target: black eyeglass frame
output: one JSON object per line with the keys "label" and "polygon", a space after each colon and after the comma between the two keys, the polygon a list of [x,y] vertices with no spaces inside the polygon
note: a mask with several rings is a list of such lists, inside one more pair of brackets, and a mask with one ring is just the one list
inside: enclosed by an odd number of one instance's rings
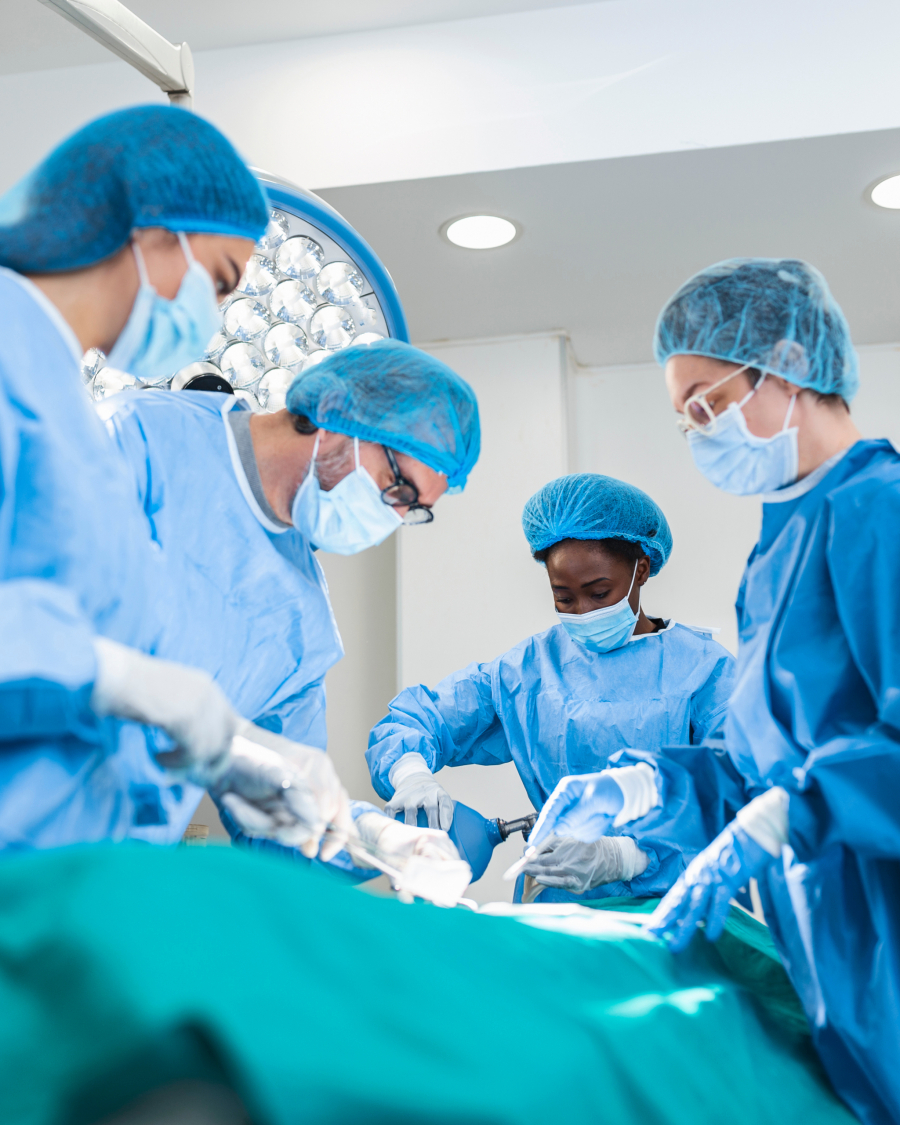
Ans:
{"label": "black eyeglass frame", "polygon": [[383,446],[390,468],[394,475],[394,483],[381,491],[382,502],[392,507],[403,506],[409,508],[403,522],[409,525],[432,523],[434,515],[431,509],[419,503],[419,492],[415,484],[403,477],[393,452],[389,447]]}

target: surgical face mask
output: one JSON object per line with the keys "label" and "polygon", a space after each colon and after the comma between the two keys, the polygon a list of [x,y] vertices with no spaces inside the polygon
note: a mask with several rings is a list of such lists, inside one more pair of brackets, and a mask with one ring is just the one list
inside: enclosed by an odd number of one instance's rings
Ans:
{"label": "surgical face mask", "polygon": [[762,378],[755,388],[738,403],[733,403],[717,417],[715,431],[707,434],[695,429],[688,431],[687,438],[695,466],[717,487],[732,494],[747,495],[771,492],[796,481],[799,472],[798,443],[798,427],[788,428],[796,397],[791,398],[781,431],[769,438],[758,437],[749,431],[742,408],[762,384]]}
{"label": "surgical face mask", "polygon": [[323,551],[345,555],[355,554],[382,542],[403,523],[402,517],[390,506],[383,502],[380,490],[368,472],[359,462],[359,442],[354,438],[355,469],[328,491],[321,490],[314,470],[319,441],[317,437],[309,470],[295,497],[292,507],[292,523],[310,542]]}
{"label": "surgical face mask", "polygon": [[557,613],[558,619],[570,637],[577,643],[595,653],[605,653],[622,646],[631,638],[639,618],[640,601],[637,612],[632,611],[629,600],[636,576],[637,561],[627,596],[615,604],[583,614],[571,614]]}
{"label": "surgical face mask", "polygon": [[194,258],[187,239],[182,232],[178,236],[188,267],[175,298],[170,300],[160,296],[149,281],[142,253],[137,242],[131,243],[140,278],[140,285],[130,316],[108,357],[108,366],[126,372],[147,383],[162,382],[185,366],[202,358],[213,335],[221,328],[222,318],[213,282],[207,271]]}

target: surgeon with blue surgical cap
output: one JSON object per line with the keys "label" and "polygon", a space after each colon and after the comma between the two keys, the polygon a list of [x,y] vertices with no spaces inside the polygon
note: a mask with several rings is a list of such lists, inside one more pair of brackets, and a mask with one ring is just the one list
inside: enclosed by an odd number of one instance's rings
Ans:
{"label": "surgeon with blue surgical cap", "polygon": [[[167,656],[208,670],[241,712],[268,730],[324,752],[326,745],[325,674],[344,654],[316,551],[350,555],[377,545],[405,523],[423,525],[415,534],[426,534],[438,500],[449,489],[461,491],[479,454],[478,404],[470,387],[445,364],[407,343],[386,340],[343,349],[294,379],[286,393],[286,408],[256,415],[231,394],[126,392],[103,402],[99,411],[125,458],[152,537],[164,554],[179,606],[176,625],[166,639]],[[370,805],[355,801],[352,810],[358,832],[398,864],[407,853],[457,856],[445,833],[397,824]],[[131,832],[161,843],[179,838],[202,794],[196,789],[184,794],[162,793],[168,823]],[[246,841],[226,809],[225,822],[242,844]],[[344,852],[334,863],[360,874]]]}
{"label": "surgeon with blue surgical cap", "polygon": [[[738,592],[739,652],[721,759],[710,757],[700,803],[712,840],[688,867],[651,917],[650,930],[681,951],[701,925],[710,941],[721,936],[731,899],[756,878],[764,913],[786,969],[805,1007],[817,1050],[837,1091],[865,1125],[900,1121],[900,1032],[896,999],[900,992],[900,919],[896,906],[900,872],[900,602],[897,567],[900,520],[900,456],[887,440],[864,440],[851,419],[850,405],[859,385],[857,360],[844,316],[819,271],[795,259],[735,259],[712,266],[688,280],[664,307],[656,327],[656,354],[696,466],[711,482],[730,493],[762,495],[762,527]],[[574,803],[559,802],[542,829],[549,833],[573,822],[591,839],[612,821],[608,798],[593,792]]]}
{"label": "surgeon with blue surgical cap", "polygon": [[69,137],[0,202],[0,302],[5,320],[0,346],[0,849],[47,847],[124,837],[166,825],[169,815],[162,793],[172,794],[175,804],[196,787],[207,787],[245,829],[324,855],[338,850],[351,825],[348,801],[329,761],[316,750],[256,728],[242,719],[208,671],[161,659],[178,610],[164,557],[150,536],[131,481],[81,386],[80,359],[90,347],[106,351],[111,362],[152,383],[200,356],[220,321],[219,301],[234,289],[268,217],[267,201],[255,178],[224,136],[201,118],[175,107],[145,106],[101,117]]}
{"label": "surgeon with blue surgical cap", "polygon": [[[664,567],[673,545],[670,529],[661,509],[640,489],[610,477],[586,472],[551,481],[528,501],[521,520],[533,557],[546,568],[559,623],[487,663],[471,664],[431,688],[421,685],[407,688],[392,701],[388,714],[371,732],[367,757],[375,790],[388,800],[387,811],[415,824],[419,808],[425,808],[431,827],[448,829],[453,817],[453,800],[433,775],[446,766],[514,762],[535,809],[539,811],[564,775],[600,774],[618,800],[615,836],[585,842],[564,831],[547,838],[518,871],[517,899],[559,902],[619,895],[663,893],[704,843],[701,822],[680,823],[678,846],[672,846],[671,804],[690,804],[694,795],[689,775],[654,763],[649,754],[668,744],[695,744],[719,730],[731,688],[733,657],[705,631],[646,614],[641,602],[645,584]],[[634,845],[632,821],[646,828],[642,848]],[[656,811],[665,795],[671,802],[665,819]]]}

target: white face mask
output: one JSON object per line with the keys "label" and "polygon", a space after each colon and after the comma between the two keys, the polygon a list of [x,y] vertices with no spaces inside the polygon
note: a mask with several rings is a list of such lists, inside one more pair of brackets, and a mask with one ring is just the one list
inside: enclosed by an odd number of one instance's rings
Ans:
{"label": "white face mask", "polygon": [[769,438],[758,437],[749,431],[742,408],[762,384],[764,377],[739,403],[733,403],[717,417],[715,431],[708,435],[696,429],[688,431],[687,438],[692,456],[697,467],[716,487],[735,495],[750,495],[771,492],[796,481],[799,472],[798,427],[788,428],[796,397],[791,398],[781,431]]}
{"label": "white face mask", "polygon": [[345,555],[354,554],[381,543],[403,523],[402,517],[390,506],[383,502],[380,489],[366,469],[359,463],[359,441],[354,438],[355,469],[328,491],[321,490],[315,474],[315,462],[319,444],[317,436],[308,473],[297,492],[292,507],[292,523],[310,542],[323,551]]}

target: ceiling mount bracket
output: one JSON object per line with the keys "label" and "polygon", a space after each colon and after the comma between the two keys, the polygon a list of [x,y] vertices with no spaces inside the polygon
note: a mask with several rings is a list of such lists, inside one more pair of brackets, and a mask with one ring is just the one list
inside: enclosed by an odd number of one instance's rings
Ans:
{"label": "ceiling mount bracket", "polygon": [[186,42],[175,46],[135,15],[118,0],[39,0],[142,73],[167,94],[171,103],[191,109],[193,105],[194,69],[191,51]]}

